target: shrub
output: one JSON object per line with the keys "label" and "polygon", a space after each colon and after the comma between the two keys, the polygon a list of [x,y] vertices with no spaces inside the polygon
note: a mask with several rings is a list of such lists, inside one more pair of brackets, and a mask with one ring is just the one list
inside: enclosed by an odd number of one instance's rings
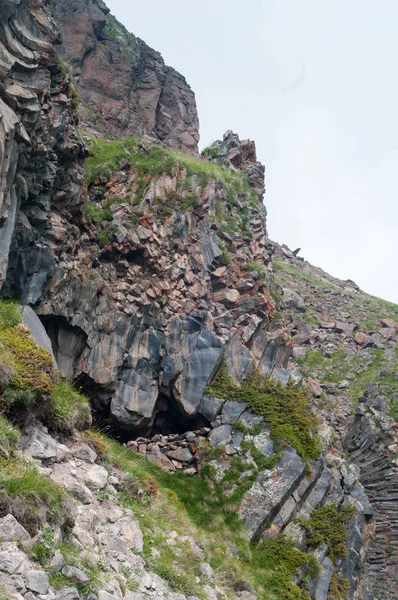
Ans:
{"label": "shrub", "polygon": [[211,158],[214,159],[218,158],[218,149],[214,147],[208,147],[204,149],[203,149],[201,153],[202,156],[206,156]]}
{"label": "shrub", "polygon": [[0,414],[0,448],[4,448],[7,450],[16,446],[20,438],[20,434],[19,430],[12,426],[9,422],[4,416]]}
{"label": "shrub", "polygon": [[348,536],[348,524],[356,509],[351,506],[343,506],[339,507],[335,504],[331,504],[317,509],[311,513],[309,520],[299,519],[300,524],[306,529],[307,535],[307,542],[309,546],[317,546],[323,542],[327,545],[330,558],[334,560],[343,556],[346,554],[346,547]]}
{"label": "shrub", "polygon": [[247,402],[250,410],[255,414],[264,417],[265,422],[270,429],[271,437],[278,447],[289,444],[294,447],[300,456],[305,460],[316,459],[321,451],[321,447],[317,436],[313,434],[317,421],[311,410],[308,398],[305,389],[289,384],[285,387],[278,382],[267,380],[261,383],[258,377],[248,376],[241,387],[235,385],[228,375],[227,368],[223,363],[214,381],[207,387],[207,393],[218,398]]}

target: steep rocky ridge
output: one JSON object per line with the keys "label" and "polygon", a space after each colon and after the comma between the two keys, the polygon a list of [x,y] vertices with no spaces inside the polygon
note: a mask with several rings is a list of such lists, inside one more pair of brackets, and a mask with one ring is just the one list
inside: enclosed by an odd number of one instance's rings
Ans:
{"label": "steep rocky ridge", "polygon": [[79,110],[85,124],[91,128],[119,136],[151,136],[161,141],[168,147],[193,154],[198,153],[199,127],[195,97],[183,76],[170,67],[166,66],[160,54],[125,29],[109,12],[103,1],[83,2],[79,0],[52,0],[49,4],[53,15],[58,25],[62,43],[58,51],[63,60],[67,61],[73,80],[81,99]]}
{"label": "steep rocky ridge", "polygon": [[[353,282],[339,282],[268,239],[264,204],[264,167],[257,161],[254,143],[229,132],[205,151],[202,160],[178,152],[196,153],[197,125],[193,95],[179,76],[165,66],[158,55],[120,28],[101,2],[2,2],[1,7],[0,137],[1,193],[2,295],[33,307],[47,330],[30,327],[39,345],[48,333],[61,374],[89,395],[97,422],[127,442],[128,450],[90,430],[83,439],[73,429],[87,426],[87,403],[56,373],[51,356],[37,352],[28,332],[8,316],[15,310],[8,302],[0,305],[0,402],[9,419],[23,423],[23,436],[0,419],[0,525],[3,529],[0,565],[7,589],[1,594],[18,598],[94,597],[133,600],[164,595],[169,599],[239,597],[307,599],[394,598],[396,558],[395,459],[396,307],[363,295]],[[108,73],[113,60],[117,84],[97,123],[91,118],[99,110],[93,70]],[[61,488],[47,487],[52,479],[79,503],[76,514],[52,515],[51,494],[63,499]],[[79,90],[84,142],[91,149],[83,182],[83,162],[87,152],[78,132],[76,85]],[[111,141],[99,138],[100,127],[113,134],[133,134],[139,137]],[[325,525],[330,520],[339,532],[336,555]],[[20,479],[32,485],[26,506],[18,493]],[[210,536],[213,529],[226,541],[221,550]],[[53,44],[62,41],[59,51],[70,67],[56,57]],[[18,538],[27,541],[24,553],[13,544]],[[185,540],[179,519],[193,535]],[[100,523],[95,515],[108,502]],[[305,389],[313,396],[311,410]],[[31,471],[32,459],[41,477]],[[124,529],[128,539],[117,538]]]}
{"label": "steep rocky ridge", "polygon": [[306,376],[307,385],[313,395],[317,412],[332,428],[349,457],[361,470],[361,480],[364,485],[375,513],[375,532],[371,535],[365,561],[365,571],[360,598],[395,598],[398,592],[396,587],[398,558],[396,497],[398,480],[398,466],[396,457],[398,448],[397,420],[398,351],[397,342],[398,320],[398,306],[364,294],[353,281],[341,281],[310,265],[286,247],[275,244],[273,265],[283,304],[280,319],[291,331],[293,343],[293,359]]}

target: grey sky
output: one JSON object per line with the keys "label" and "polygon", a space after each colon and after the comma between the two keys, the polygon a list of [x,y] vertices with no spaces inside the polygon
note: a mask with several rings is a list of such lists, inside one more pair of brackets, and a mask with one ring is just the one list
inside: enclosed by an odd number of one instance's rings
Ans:
{"label": "grey sky", "polygon": [[131,31],[161,52],[166,62],[184,75],[196,94],[201,126],[201,148],[223,135],[225,130],[233,129],[242,137],[256,140],[259,159],[266,165],[268,225],[271,238],[292,248],[302,247],[301,255],[337,277],[354,279],[365,291],[398,303],[397,251],[398,211],[396,174],[398,162],[398,80],[396,62],[398,51],[398,2],[366,0],[289,0],[187,0],[106,0],[112,12]]}

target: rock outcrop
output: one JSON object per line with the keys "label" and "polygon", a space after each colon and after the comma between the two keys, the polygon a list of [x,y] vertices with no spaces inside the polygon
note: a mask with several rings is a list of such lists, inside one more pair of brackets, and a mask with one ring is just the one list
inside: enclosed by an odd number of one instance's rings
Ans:
{"label": "rock outcrop", "polygon": [[83,2],[79,0],[51,0],[50,7],[59,29],[62,43],[58,51],[63,60],[67,62],[81,101],[79,111],[84,122],[88,127],[120,136],[154,137],[170,148],[196,155],[199,138],[199,125],[195,97],[184,77],[170,67],[166,66],[160,54],[129,32],[112,16],[102,0]]}
{"label": "rock outcrop", "polygon": [[[20,335],[53,353],[46,364],[53,376],[32,415],[43,423],[24,421],[22,442],[0,414],[0,458],[24,469],[35,466],[48,481],[67,491],[64,521],[55,523],[42,502],[28,518],[19,504],[0,497],[0,571],[13,598],[80,599],[79,590],[94,594],[85,564],[59,554],[52,543],[39,570],[33,549],[50,530],[60,544],[66,529],[72,529],[72,546],[111,578],[101,577],[95,591],[98,600],[140,600],[164,595],[169,600],[196,599],[170,591],[184,589],[170,564],[156,563],[162,552],[146,548],[136,516],[166,480],[164,499],[179,507],[179,477],[185,477],[183,494],[200,475],[223,509],[229,504],[246,527],[248,544],[291,543],[302,551],[300,567],[295,574],[295,598],[332,599],[344,593],[351,600],[396,599],[398,548],[396,499],[397,491],[397,307],[365,295],[353,281],[341,282],[306,263],[296,252],[268,240],[266,222],[264,168],[257,159],[255,145],[230,131],[197,157],[198,121],[194,96],[184,78],[164,63],[160,55],[120,26],[101,0],[0,0],[0,296],[18,300],[23,306]],[[72,439],[60,406],[57,421],[50,418],[58,375],[56,368],[90,397],[96,423],[127,443],[110,464],[145,466],[144,458],[176,480],[176,496],[170,495],[170,481],[162,471],[151,471],[144,492],[132,474],[116,471],[100,457],[110,447],[93,432]],[[209,600],[225,598],[195,539],[167,530],[166,555],[174,545],[195,555],[193,590],[199,583]],[[10,418],[15,418],[16,404],[26,410],[32,389],[12,389],[13,367],[6,364],[9,331],[0,342],[0,358],[8,369],[0,388],[0,401]],[[313,520],[326,509],[337,518],[347,506],[353,506],[344,523],[340,553],[335,557],[329,540],[312,535]],[[248,583],[233,580],[227,591],[244,600],[256,600]],[[57,577],[74,585],[55,592]],[[158,524],[150,525],[145,535],[158,539]],[[233,542],[223,552],[241,558]],[[320,573],[310,570],[312,556],[320,563]],[[63,430],[62,440],[42,425],[46,422],[54,431]],[[150,570],[151,560],[168,581]],[[303,412],[291,410],[292,396]],[[79,505],[75,512],[69,506],[70,496]]]}

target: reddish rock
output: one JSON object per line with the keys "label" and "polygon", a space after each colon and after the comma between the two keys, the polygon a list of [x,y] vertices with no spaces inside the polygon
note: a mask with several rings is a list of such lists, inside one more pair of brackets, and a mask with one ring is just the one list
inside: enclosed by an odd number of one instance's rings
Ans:
{"label": "reddish rock", "polygon": [[385,318],[387,319],[381,319],[381,324],[383,328],[389,328],[393,329],[398,330],[398,322],[393,319]]}
{"label": "reddish rock", "polygon": [[359,345],[364,345],[366,342],[368,338],[368,337],[365,333],[361,332],[357,332],[354,338],[355,342]]}
{"label": "reddish rock", "polygon": [[306,384],[308,389],[310,393],[316,397],[320,397],[322,393],[321,385],[320,384],[318,380],[314,379],[308,379]]}

